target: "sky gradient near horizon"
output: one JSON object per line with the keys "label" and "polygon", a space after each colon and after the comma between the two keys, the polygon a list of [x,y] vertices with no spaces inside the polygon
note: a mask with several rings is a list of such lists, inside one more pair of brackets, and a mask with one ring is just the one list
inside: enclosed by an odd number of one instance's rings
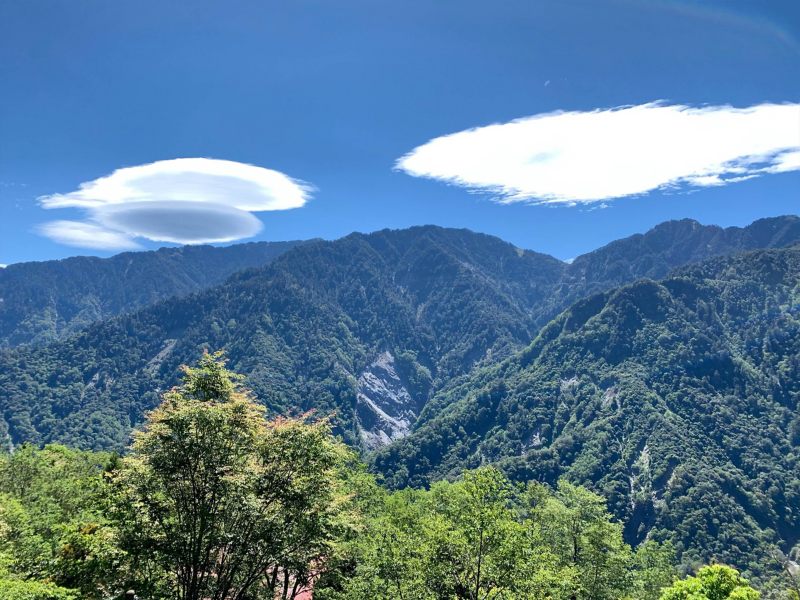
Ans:
{"label": "sky gradient near horizon", "polygon": [[83,255],[109,256],[123,250],[189,243],[341,237],[347,233],[426,224],[466,228],[499,236],[513,244],[567,259],[670,219],[693,218],[705,224],[745,225],[758,218],[800,212],[800,4],[795,0],[588,0],[410,1],[166,2],[104,3],[31,0],[0,4],[0,264]]}

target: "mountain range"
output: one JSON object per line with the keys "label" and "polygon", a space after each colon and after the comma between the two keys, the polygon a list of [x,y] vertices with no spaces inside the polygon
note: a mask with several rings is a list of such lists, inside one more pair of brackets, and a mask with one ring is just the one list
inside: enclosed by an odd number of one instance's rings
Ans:
{"label": "mountain range", "polygon": [[[98,448],[125,446],[130,429],[157,403],[160,392],[176,382],[180,364],[193,362],[204,349],[225,348],[235,369],[248,375],[250,388],[276,413],[312,409],[335,413],[338,429],[348,442],[370,449],[407,434],[431,395],[453,379],[478,366],[498,362],[531,343],[541,327],[576,299],[643,277],[661,278],[671,267],[721,253],[787,244],[800,237],[800,218],[763,219],[743,229],[703,226],[691,220],[663,223],[647,233],[617,241],[567,264],[550,256],[518,248],[488,235],[429,226],[348,236],[333,242],[320,241],[293,247],[271,263],[235,273],[225,283],[186,296],[180,282],[174,286],[176,294],[140,310],[91,325],[71,337],[41,347],[21,347],[1,355],[0,400],[12,443],[61,441]],[[94,276],[95,288],[109,289],[105,297],[142,298],[146,289],[151,296],[168,295],[166,271],[136,270],[142,275],[117,275],[120,289],[112,294],[104,276]],[[47,281],[52,268],[68,273],[69,264],[36,263],[17,266],[4,280],[26,270],[35,272],[24,281]],[[78,277],[54,278],[46,294],[57,306],[73,296]],[[100,264],[107,270],[139,263],[162,262],[158,252],[139,256],[121,255]],[[244,245],[245,252],[235,246],[218,250],[261,259],[271,246]],[[209,254],[219,266],[222,253],[208,247],[185,250],[191,256]],[[167,251],[168,262],[173,266],[183,253]],[[26,290],[44,288],[29,284],[20,291],[6,283],[21,298]],[[23,302],[4,299],[3,305],[25,307]],[[31,303],[30,314],[38,315],[42,304]],[[88,299],[93,286],[86,286],[81,293]],[[126,304],[118,301],[111,310],[121,311]],[[203,272],[200,259],[192,272]],[[223,268],[206,269],[221,275]]]}
{"label": "mountain range", "polygon": [[[765,543],[780,540],[787,549],[798,543],[800,500],[797,449],[800,439],[797,307],[800,296],[800,218],[790,216],[758,220],[745,228],[705,226],[691,220],[671,221],[566,262],[479,233],[428,226],[350,235],[341,239],[250,248],[182,249],[184,255],[213,254],[207,269],[200,255],[184,279],[178,250],[125,254],[103,261],[13,264],[0,280],[4,349],[0,353],[0,432],[7,446],[56,442],[87,448],[123,448],[143,416],[180,377],[180,365],[194,363],[203,352],[224,349],[231,369],[247,375],[246,384],[273,415],[313,412],[331,418],[337,435],[362,451],[388,487],[425,486],[436,479],[456,477],[464,469],[494,462],[516,480],[568,478],[604,493],[632,543],[651,537],[673,540],[685,563],[716,557],[757,567]],[[141,268],[136,277],[119,275],[142,254],[175,266],[171,277],[160,277],[154,268]],[[227,250],[241,262],[229,261],[214,250]],[[72,263],[84,279],[69,281]]]}
{"label": "mountain range", "polygon": [[375,470],[390,487],[423,486],[439,479],[453,479],[465,470],[493,463],[515,480],[556,483],[560,477],[589,484],[606,497],[615,514],[626,524],[626,539],[634,545],[647,539],[672,540],[688,567],[711,558],[757,572],[771,561],[764,547],[779,542],[788,548],[800,547],[800,257],[800,245],[778,250],[760,250],[709,259],[699,264],[676,268],[659,282],[645,279],[579,300],[545,327],[529,347],[496,365],[479,368],[432,397],[410,435],[376,452],[371,458]]}
{"label": "mountain range", "polygon": [[301,241],[263,242],[239,244],[226,247],[188,246],[145,252],[126,252],[107,259],[81,256],[60,260],[11,264],[0,270],[0,348],[11,348],[21,345],[40,345],[63,339],[94,322],[138,309],[170,296],[183,295],[217,285],[235,271],[264,264]]}

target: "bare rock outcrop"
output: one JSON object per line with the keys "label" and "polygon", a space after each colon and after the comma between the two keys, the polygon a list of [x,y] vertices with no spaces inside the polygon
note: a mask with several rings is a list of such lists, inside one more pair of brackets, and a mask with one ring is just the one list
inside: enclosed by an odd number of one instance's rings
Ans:
{"label": "bare rock outcrop", "polygon": [[356,414],[361,430],[361,436],[367,449],[372,450],[408,435],[413,424],[417,419],[421,407],[411,396],[401,375],[398,373],[394,356],[389,350],[385,350],[359,375]]}

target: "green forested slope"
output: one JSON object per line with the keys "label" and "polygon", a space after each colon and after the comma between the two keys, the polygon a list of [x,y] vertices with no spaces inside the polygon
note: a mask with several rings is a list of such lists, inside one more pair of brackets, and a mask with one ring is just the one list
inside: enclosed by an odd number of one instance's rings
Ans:
{"label": "green forested slope", "polygon": [[625,522],[628,542],[672,539],[687,565],[712,558],[763,574],[770,560],[761,552],[769,542],[779,542],[787,552],[800,541],[800,245],[780,250],[762,250],[714,258],[697,265],[680,267],[659,283],[646,279],[578,301],[547,326],[527,349],[497,365],[478,369],[440,392],[429,404],[411,435],[376,452],[373,465],[391,487],[424,486],[435,480],[454,477],[464,469],[494,463],[516,480],[537,479],[552,483],[562,477],[591,487],[606,497],[613,512]]}
{"label": "green forested slope", "polygon": [[[65,340],[39,347],[22,347],[0,353],[0,435],[16,445],[25,439],[36,443],[57,442],[98,449],[125,446],[131,429],[155,403],[160,391],[176,382],[179,364],[195,362],[204,349],[226,349],[234,369],[248,375],[248,385],[273,412],[316,409],[323,414],[335,413],[337,431],[351,444],[361,444],[361,429],[355,414],[367,404],[360,394],[372,381],[362,378],[378,354],[389,352],[402,394],[385,402],[406,402],[404,415],[410,423],[433,394],[475,367],[492,364],[527,346],[536,335],[542,318],[584,290],[607,287],[662,269],[669,264],[743,246],[783,244],[800,232],[797,216],[759,221],[744,229],[703,226],[688,220],[662,224],[647,234],[621,240],[567,264],[549,256],[517,248],[491,236],[430,226],[349,236],[335,241],[295,246],[268,265],[234,274],[226,283],[199,293],[161,301],[141,311],[97,323]],[[440,405],[441,395],[427,411],[430,417]]]}
{"label": "green forested slope", "polygon": [[22,344],[40,345],[63,339],[96,321],[136,310],[173,295],[183,295],[221,283],[227,276],[239,270],[264,264],[301,241],[248,243],[219,248],[210,246],[188,246],[144,252],[127,252],[105,259],[94,257],[75,257],[57,261],[17,263],[0,270],[0,348],[12,348]]}

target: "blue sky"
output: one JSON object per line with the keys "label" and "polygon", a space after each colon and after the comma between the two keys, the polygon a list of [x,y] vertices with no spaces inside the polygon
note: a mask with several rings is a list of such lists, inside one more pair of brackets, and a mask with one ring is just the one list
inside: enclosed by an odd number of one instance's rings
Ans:
{"label": "blue sky", "polygon": [[[92,254],[106,257],[127,247],[158,248],[173,240],[219,239],[278,240],[319,237],[333,239],[349,233],[430,223],[491,233],[518,245],[566,259],[669,219],[689,217],[708,224],[744,225],[759,217],[800,213],[800,175],[789,147],[800,140],[800,4],[796,0],[711,2],[622,0],[508,1],[216,1],[61,2],[31,0],[0,4],[0,264]],[[119,191],[146,170],[149,205]],[[161,164],[119,174],[76,195],[79,186],[124,168]],[[187,177],[170,160],[197,157],[231,162],[194,162]],[[494,128],[488,126],[556,111],[567,114]],[[249,171],[228,171],[233,162],[254,167]],[[726,108],[762,107],[747,114]]]}

